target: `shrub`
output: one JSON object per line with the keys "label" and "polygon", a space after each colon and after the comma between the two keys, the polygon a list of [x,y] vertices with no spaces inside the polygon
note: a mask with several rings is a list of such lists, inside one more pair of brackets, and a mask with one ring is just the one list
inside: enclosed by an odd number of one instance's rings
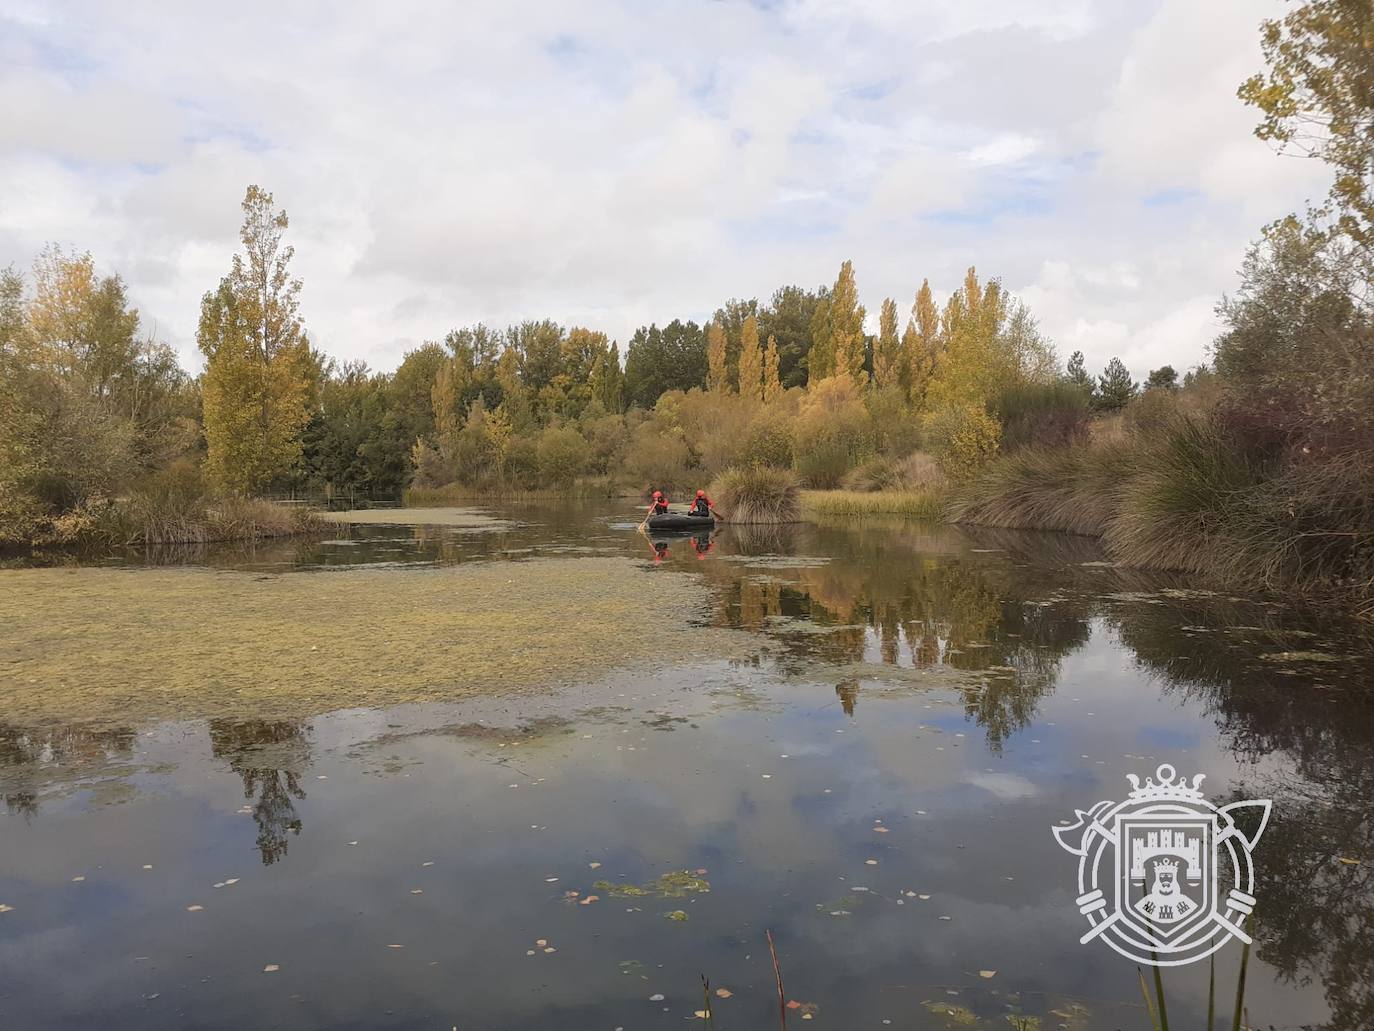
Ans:
{"label": "shrub", "polygon": [[739,458],[741,464],[756,467],[790,468],[793,464],[793,451],[791,430],[782,419],[766,416],[758,419],[750,426],[740,447]]}
{"label": "shrub", "polygon": [[809,487],[826,488],[836,487],[846,472],[873,454],[875,447],[871,419],[858,389],[848,376],[836,376],[822,380],[813,385],[800,404],[794,431],[794,448],[797,470]]}
{"label": "shrub", "polygon": [[738,467],[726,471],[712,483],[711,493],[727,521],[748,524],[790,523],[798,521],[800,510],[800,488],[796,475],[788,470],[754,467]]}
{"label": "shrub", "polygon": [[1002,428],[1001,448],[1008,451],[1023,447],[1067,445],[1085,440],[1088,434],[1090,397],[1078,384],[1066,381],[1054,381],[1046,383],[1021,383],[1004,389],[1000,394],[995,406]]}
{"label": "shrub", "polygon": [[945,408],[933,414],[928,421],[927,435],[933,445],[936,459],[943,473],[953,480],[968,479],[997,454],[1000,445],[1001,425],[980,406],[969,404]]}
{"label": "shrub", "polygon": [[588,459],[587,442],[577,430],[570,426],[551,426],[540,432],[536,447],[537,460],[540,473],[546,483],[564,486],[570,484],[585,469]]}
{"label": "shrub", "polygon": [[654,422],[645,422],[636,429],[626,450],[625,467],[635,486],[640,488],[683,489],[687,487],[691,478],[688,466],[690,456],[687,446],[678,435],[663,430]]}
{"label": "shrub", "polygon": [[833,440],[821,440],[799,450],[795,462],[796,470],[805,486],[816,489],[833,489],[838,487],[853,461],[849,449],[841,442]]}
{"label": "shrub", "polygon": [[869,492],[899,489],[904,485],[901,470],[898,464],[892,460],[884,457],[877,457],[868,460],[844,476],[842,486],[846,491]]}

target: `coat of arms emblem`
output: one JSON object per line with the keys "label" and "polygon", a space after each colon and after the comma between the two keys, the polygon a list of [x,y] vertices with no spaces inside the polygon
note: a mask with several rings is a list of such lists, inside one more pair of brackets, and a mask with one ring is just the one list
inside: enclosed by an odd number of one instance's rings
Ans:
{"label": "coat of arms emblem", "polygon": [[1205,958],[1234,938],[1251,942],[1243,927],[1254,906],[1252,853],[1267,824],[1271,808],[1270,800],[1237,801],[1218,808],[1205,798],[1198,786],[1206,775],[1196,774],[1190,784],[1166,762],[1143,785],[1135,774],[1126,775],[1133,788],[1124,802],[1100,801],[1087,811],[1076,810],[1076,822],[1052,828],[1061,846],[1079,857],[1077,905],[1091,926],[1080,940],[1084,944],[1098,937],[1127,959],[1155,966],[1180,966]]}

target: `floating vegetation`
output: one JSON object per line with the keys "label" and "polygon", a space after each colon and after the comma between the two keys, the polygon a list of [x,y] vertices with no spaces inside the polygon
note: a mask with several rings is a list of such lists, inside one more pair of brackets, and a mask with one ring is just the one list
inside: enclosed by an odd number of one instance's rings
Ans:
{"label": "floating vegetation", "polygon": [[[260,718],[300,717],[352,707],[377,707],[533,690],[626,667],[658,667],[700,656],[727,654],[738,636],[732,631],[690,625],[707,603],[708,587],[686,574],[644,569],[628,558],[549,559],[536,564],[487,563],[422,570],[343,569],[325,574],[293,573],[277,576],[203,569],[135,568],[25,569],[0,572],[0,710],[14,723],[186,718],[251,714]],[[654,633],[625,632],[644,621],[644,597],[654,593]]]}
{"label": "floating vegetation", "polygon": [[619,898],[682,898],[694,893],[707,893],[711,890],[703,869],[695,872],[684,870],[665,874],[643,885],[628,883],[617,884],[606,880],[600,880],[594,883],[594,888],[609,896]]}
{"label": "floating vegetation", "polygon": [[507,528],[513,525],[509,521],[488,515],[477,509],[472,508],[448,506],[446,507],[354,510],[339,512],[322,513],[323,517],[334,522],[353,524],[386,525],[430,525],[474,529],[486,529]]}

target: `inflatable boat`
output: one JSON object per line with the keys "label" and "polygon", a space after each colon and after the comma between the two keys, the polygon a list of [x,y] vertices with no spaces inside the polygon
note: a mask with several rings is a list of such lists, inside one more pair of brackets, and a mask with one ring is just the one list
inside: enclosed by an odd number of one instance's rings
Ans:
{"label": "inflatable boat", "polygon": [[716,522],[713,516],[696,516],[683,513],[670,513],[648,516],[647,528],[651,530],[686,530],[711,529]]}

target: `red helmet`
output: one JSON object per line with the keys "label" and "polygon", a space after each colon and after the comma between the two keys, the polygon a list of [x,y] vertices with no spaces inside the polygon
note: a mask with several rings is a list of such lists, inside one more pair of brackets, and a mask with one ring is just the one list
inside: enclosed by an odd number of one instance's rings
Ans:
{"label": "red helmet", "polygon": [[705,497],[705,493],[704,490],[699,490],[695,493],[698,498]]}
{"label": "red helmet", "polygon": [[662,497],[662,492],[656,489],[653,493],[653,497],[657,498]]}

